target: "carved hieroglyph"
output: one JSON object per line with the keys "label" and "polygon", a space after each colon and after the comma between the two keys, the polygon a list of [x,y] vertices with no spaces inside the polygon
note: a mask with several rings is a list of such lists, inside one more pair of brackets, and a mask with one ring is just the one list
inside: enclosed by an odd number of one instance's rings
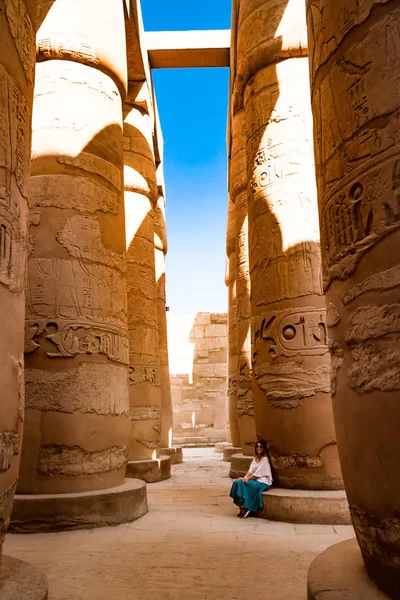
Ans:
{"label": "carved hieroglyph", "polygon": [[244,110],[241,110],[233,116],[231,124],[232,134],[232,139],[229,171],[230,175],[229,181],[230,195],[234,203],[234,215],[233,219],[236,260],[236,332],[237,354],[237,372],[236,376],[237,390],[237,410],[242,450],[244,454],[249,455],[253,454],[256,437],[256,428],[253,398],[253,381],[251,361],[251,318],[249,252],[248,239],[248,209],[247,186],[246,151],[245,118]]}
{"label": "carved hieroglyph", "polygon": [[228,290],[228,397],[229,434],[228,439],[234,447],[240,447],[241,443],[237,407],[237,369],[238,363],[237,340],[237,305],[236,282],[236,261],[234,205],[228,196],[227,248],[226,276],[225,280]]}
{"label": "carved hieroglyph", "polygon": [[155,235],[154,210],[157,199],[157,184],[153,140],[152,118],[148,111],[136,103],[136,96],[140,86],[129,83],[128,99],[124,107],[124,172],[126,227],[127,234],[128,318],[129,340],[129,397],[131,413],[137,415],[138,407],[151,407],[150,411],[141,410],[142,418],[131,418],[130,429],[129,460],[151,459],[160,446],[162,396],[160,372],[159,325],[154,239]]}
{"label": "carved hieroglyph", "polygon": [[391,598],[400,598],[400,474],[398,466],[400,447],[398,432],[400,415],[399,400],[400,387],[399,300],[400,268],[398,247],[400,240],[400,130],[399,124],[400,8],[398,2],[373,1],[349,2],[342,0],[309,0],[307,4],[318,193],[320,215],[323,274],[330,316],[328,323],[333,363],[333,397],[336,426],[344,479],[355,531],[369,574]]}
{"label": "carved hieroglyph", "polygon": [[337,453],[330,395],[330,359],[327,345],[325,300],[322,291],[318,218],[313,153],[311,108],[309,92],[308,58],[304,57],[306,46],[300,46],[306,37],[305,8],[300,0],[280,1],[241,0],[238,27],[238,80],[245,83],[243,103],[246,116],[248,186],[249,262],[251,269],[252,335],[252,370],[256,381],[254,401],[256,407],[257,435],[267,438],[277,483],[285,487],[316,489],[337,489],[343,486]]}
{"label": "carved hieroglyph", "polygon": [[30,126],[32,104],[34,61],[34,29],[35,1],[7,0],[0,8],[0,308],[1,333],[0,340],[0,382],[1,386],[0,427],[0,563],[4,537],[9,523],[18,474],[24,414],[23,337],[25,282],[25,268],[27,244],[27,185],[29,178],[30,146],[31,141]]}
{"label": "carved hieroglyph", "polygon": [[[124,27],[122,7],[96,12],[96,16],[87,26],[85,45],[96,55],[96,61],[83,53],[77,58],[75,51],[82,39],[78,24],[72,19],[76,5],[73,0],[56,3],[39,30],[37,42],[40,61],[37,65],[33,117],[32,172],[30,188],[28,283],[27,287],[25,345],[27,410],[19,487],[20,493],[62,493],[101,489],[121,484],[124,480],[128,438],[128,372],[129,344],[127,328],[125,239],[122,180],[122,114],[121,91],[126,83],[119,79],[120,65],[115,63],[107,76],[102,70],[101,51],[97,52],[90,32],[104,21]],[[58,36],[62,19],[63,39]],[[123,53],[117,61],[125,61]]]}

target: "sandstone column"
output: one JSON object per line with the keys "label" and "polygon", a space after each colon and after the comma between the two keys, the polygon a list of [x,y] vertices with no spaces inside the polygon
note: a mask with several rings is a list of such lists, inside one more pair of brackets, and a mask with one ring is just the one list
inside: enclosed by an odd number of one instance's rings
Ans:
{"label": "sandstone column", "polygon": [[400,447],[399,432],[400,418],[399,319],[400,165],[399,101],[400,7],[398,2],[346,2],[342,0],[312,0],[307,3],[317,176],[324,286],[327,299],[329,335],[331,339],[333,395],[335,422],[345,485],[357,538],[368,573],[391,598],[400,599],[400,476],[399,463]]}
{"label": "sandstone column", "polygon": [[[158,337],[159,347],[160,369],[161,401],[161,423],[160,454],[171,456],[171,464],[177,464],[183,461],[182,449],[172,446],[173,432],[173,422],[171,388],[169,365],[166,308],[166,256],[168,248],[167,239],[165,211],[165,201],[164,196],[160,196],[154,209],[154,243],[157,298],[158,324]],[[162,168],[159,166],[158,171]]]}
{"label": "sandstone column", "polygon": [[[26,581],[19,582],[15,572],[20,573],[21,562],[2,555],[2,546],[9,523],[18,474],[24,416],[23,347],[25,288],[25,270],[27,241],[28,187],[31,139],[31,118],[35,61],[34,40],[36,13],[36,0],[27,0],[23,2],[0,2],[0,304],[1,308],[0,367],[1,400],[0,425],[1,458],[0,465],[0,587],[6,595],[8,586],[13,586],[17,595],[23,594],[20,584],[26,585]],[[44,579],[39,582],[42,589],[38,591],[34,573],[26,573],[32,580],[32,599],[47,597],[47,587]]]}
{"label": "sandstone column", "polygon": [[237,368],[238,363],[237,346],[237,335],[236,310],[237,306],[236,285],[236,255],[235,206],[228,195],[227,247],[227,253],[226,276],[225,280],[228,290],[228,402],[230,440],[233,450],[240,452],[241,445],[237,407]]}
{"label": "sandstone column", "polygon": [[[30,496],[17,496],[12,526],[37,528],[94,525],[134,518],[131,508],[124,504],[125,495],[136,492],[131,482],[125,482],[129,430],[128,405],[128,354],[124,217],[122,186],[122,112],[121,95],[125,95],[126,73],[126,55],[123,6],[119,2],[111,7],[107,0],[55,0],[40,0],[38,9],[37,60],[33,121],[32,172],[30,187],[28,286],[26,308],[25,371],[26,391],[25,431],[18,492]],[[145,487],[137,481],[140,504],[140,515],[145,512]],[[113,500],[113,507],[104,505],[104,497]],[[79,492],[77,497],[54,497]],[[38,500],[36,495],[46,495],[46,501]]]}
{"label": "sandstone column", "polygon": [[158,302],[154,242],[155,229],[154,212],[158,194],[153,138],[153,126],[151,97],[147,82],[130,82],[127,101],[124,108],[124,174],[128,272],[129,358],[129,391],[131,430],[130,435],[128,472],[130,476],[142,478],[150,482],[170,477],[170,458],[158,459],[161,435],[161,419],[162,397],[160,374],[160,356],[158,326]]}
{"label": "sandstone column", "polygon": [[232,116],[232,141],[230,163],[230,194],[235,206],[235,223],[236,267],[236,289],[237,303],[236,307],[238,364],[237,369],[237,406],[242,450],[244,455],[253,457],[254,451],[254,446],[256,439],[256,429],[252,391],[251,338],[251,312],[248,231],[248,212],[246,158],[245,117],[244,109]]}
{"label": "sandstone column", "polygon": [[318,220],[312,144],[312,125],[308,78],[307,39],[303,0],[242,0],[239,9],[237,43],[237,72],[234,89],[233,114],[237,115],[244,105],[247,135],[249,256],[251,283],[253,377],[257,381],[253,388],[257,434],[268,441],[277,484],[284,487],[310,489],[340,489],[342,484],[334,430],[330,392],[330,360],[327,346],[325,301],[321,287]]}

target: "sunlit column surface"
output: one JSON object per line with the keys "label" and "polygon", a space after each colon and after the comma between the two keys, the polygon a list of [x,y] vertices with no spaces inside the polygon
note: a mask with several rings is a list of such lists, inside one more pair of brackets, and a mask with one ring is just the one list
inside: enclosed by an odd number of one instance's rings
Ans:
{"label": "sunlit column surface", "polygon": [[25,270],[27,243],[28,186],[31,136],[30,132],[35,60],[34,40],[35,14],[36,1],[27,0],[19,2],[0,2],[0,310],[1,331],[0,342],[0,436],[1,450],[0,473],[0,560],[4,536],[8,526],[19,468],[24,412],[23,336],[24,326]]}
{"label": "sunlit column surface", "polygon": [[127,101],[124,108],[124,122],[125,202],[127,235],[129,342],[130,347],[129,366],[129,390],[131,429],[129,449],[129,460],[147,459],[156,458],[160,446],[162,393],[161,389],[158,323],[158,309],[154,239],[155,228],[154,211],[158,195],[153,140],[153,120],[151,116],[151,101],[147,83],[130,83]]}
{"label": "sunlit column surface", "polygon": [[327,345],[325,300],[322,292],[317,204],[313,157],[311,109],[310,105],[305,8],[302,0],[241,0],[239,8],[237,42],[237,68],[233,104],[235,114],[244,106],[246,118],[248,189],[249,258],[251,278],[252,334],[252,370],[257,383],[253,388],[257,433],[268,441],[277,484],[283,487],[313,489],[340,489],[342,485],[332,413],[330,390],[330,359]]}
{"label": "sunlit column surface", "polygon": [[165,261],[167,250],[167,238],[165,212],[165,200],[163,196],[159,196],[154,212],[154,239],[157,294],[158,326],[159,355],[160,363],[161,405],[161,446],[169,449],[172,445],[172,406],[168,351],[167,323],[166,310],[166,268]]}
{"label": "sunlit column surface", "polygon": [[32,173],[30,188],[28,284],[27,290],[25,354],[26,366],[26,417],[19,492],[33,494],[80,492],[117,486],[123,483],[125,475],[129,423],[128,416],[127,366],[129,355],[127,331],[125,245],[122,175],[123,164],[121,94],[125,94],[126,76],[125,28],[122,2],[110,3],[106,0],[43,0],[38,3],[37,61],[33,123]]}
{"label": "sunlit column surface", "polygon": [[238,366],[237,343],[237,334],[236,309],[237,305],[236,288],[236,255],[235,232],[235,206],[228,195],[227,247],[227,257],[225,282],[228,289],[228,391],[227,389],[228,399],[229,437],[233,447],[240,447],[241,445],[237,406],[237,370]]}
{"label": "sunlit column surface", "polygon": [[399,294],[400,274],[399,251],[400,236],[399,77],[400,35],[400,7],[398,2],[348,2],[344,0],[313,0],[307,2],[313,110],[315,127],[315,146],[324,284],[328,306],[328,322],[333,364],[333,397],[335,421],[344,479],[354,526],[368,573],[391,598],[400,599],[400,471],[399,466],[400,444]]}
{"label": "sunlit column surface", "polygon": [[234,223],[236,262],[236,329],[237,351],[237,410],[242,450],[245,455],[252,455],[254,451],[254,444],[256,440],[256,425],[255,420],[252,388],[251,341],[251,316],[249,254],[248,221],[248,209],[246,159],[245,116],[244,110],[240,110],[232,118],[231,126],[232,134],[232,142],[230,162],[230,195],[234,204]]}

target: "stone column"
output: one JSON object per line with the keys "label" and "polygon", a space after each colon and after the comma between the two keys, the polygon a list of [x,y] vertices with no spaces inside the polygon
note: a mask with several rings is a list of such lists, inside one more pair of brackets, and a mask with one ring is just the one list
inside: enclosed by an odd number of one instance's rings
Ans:
{"label": "stone column", "polygon": [[253,372],[257,385],[253,387],[257,434],[268,441],[277,484],[283,487],[328,490],[341,489],[343,485],[337,452],[330,392],[330,359],[327,346],[325,301],[321,285],[318,219],[312,143],[312,125],[308,78],[307,42],[304,3],[300,0],[283,0],[279,1],[241,0],[238,20],[237,73],[234,90],[233,109],[235,115],[245,106],[247,140],[249,251],[253,329],[252,342]]}
{"label": "stone column", "polygon": [[[125,480],[129,431],[128,404],[128,354],[124,217],[122,186],[122,96],[126,91],[126,56],[123,7],[119,2],[111,7],[107,0],[87,0],[83,4],[73,0],[41,1],[38,8],[37,60],[33,122],[32,173],[30,188],[28,284],[26,305],[25,370],[26,394],[25,431],[18,492],[27,496],[17,496],[13,514],[13,530],[85,526],[124,521],[134,518],[135,499],[128,508],[125,500],[126,494],[139,492],[139,514],[146,512],[144,486],[137,481],[137,488]],[[113,500],[106,505],[104,498]]]}
{"label": "stone column", "polygon": [[128,274],[129,369],[130,433],[128,475],[151,482],[170,477],[170,459],[165,457],[158,459],[161,435],[161,418],[162,396],[160,373],[160,358],[158,328],[158,308],[154,243],[154,210],[158,195],[153,139],[153,126],[151,98],[147,82],[130,82],[127,101],[124,108],[124,173]]}
{"label": "stone column", "polygon": [[235,206],[235,223],[236,267],[236,288],[237,304],[236,308],[237,330],[237,350],[238,354],[237,377],[237,405],[242,451],[245,456],[254,457],[254,445],[257,438],[252,391],[251,338],[251,316],[249,254],[248,235],[248,210],[247,187],[246,155],[245,118],[244,109],[233,115],[231,124],[232,128],[232,142],[230,162],[230,193]]}
{"label": "stone column", "polygon": [[[14,587],[16,596],[23,596],[22,585],[26,585],[26,581],[19,581],[20,568],[31,569],[28,565],[23,566],[20,562],[2,555],[2,546],[9,523],[18,476],[24,416],[23,346],[25,288],[25,270],[27,243],[28,186],[31,138],[31,118],[35,61],[34,40],[36,13],[36,0],[0,2],[0,304],[1,308],[0,367],[0,383],[2,387],[0,421],[1,462],[0,466],[0,586],[6,596],[8,587]],[[38,590],[35,579],[35,573],[26,573],[32,580],[32,598],[47,598],[47,585],[42,577]]]}
{"label": "stone column", "polygon": [[[237,371],[238,367],[236,310],[237,305],[236,286],[236,246],[235,215],[235,206],[228,195],[227,247],[227,252],[226,275],[225,282],[228,289],[228,411],[230,440],[232,447],[232,453],[240,452],[241,446],[237,407]],[[225,455],[228,457],[228,450]]]}
{"label": "stone column", "polygon": [[324,286],[327,300],[329,335],[331,342],[334,415],[343,474],[353,523],[366,568],[371,578],[393,599],[400,599],[400,475],[399,464],[400,385],[399,294],[400,272],[399,249],[400,235],[400,156],[399,101],[400,7],[398,2],[347,2],[343,0],[315,0],[307,2],[315,145]]}
{"label": "stone column", "polygon": [[154,241],[157,296],[158,324],[158,333],[160,368],[161,400],[161,423],[160,454],[171,456],[171,464],[177,464],[183,461],[182,448],[177,448],[172,445],[173,433],[173,427],[172,404],[170,374],[169,368],[166,305],[166,256],[168,248],[166,227],[165,210],[165,200],[163,196],[160,196],[154,209]]}

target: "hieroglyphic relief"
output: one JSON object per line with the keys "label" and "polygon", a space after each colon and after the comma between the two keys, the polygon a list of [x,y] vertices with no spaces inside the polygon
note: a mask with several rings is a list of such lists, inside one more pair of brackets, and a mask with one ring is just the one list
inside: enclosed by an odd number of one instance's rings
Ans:
{"label": "hieroglyphic relief", "polygon": [[72,209],[83,213],[100,211],[105,213],[118,214],[120,202],[120,194],[85,177],[76,176],[72,177],[66,174],[54,174],[50,175],[43,175],[32,177],[30,183],[30,205],[37,208],[44,207],[52,207],[64,209]]}
{"label": "hieroglyphic relief", "polygon": [[24,73],[28,83],[32,83],[34,74],[35,57],[34,36],[34,31],[32,23],[23,0],[5,0],[5,14],[13,40],[19,56]]}
{"label": "hieroglyphic relief", "polygon": [[99,65],[100,61],[96,54],[95,50],[90,42],[83,39],[79,40],[64,38],[57,39],[53,38],[39,38],[37,44],[37,49],[39,56],[47,59],[66,60],[82,63],[95,67]]}
{"label": "hieroglyphic relief", "polygon": [[158,367],[131,366],[130,364],[129,369],[129,384],[134,385],[144,383],[149,383],[155,386],[160,386],[160,371]]}
{"label": "hieroglyphic relief", "polygon": [[114,290],[124,288],[124,276],[125,262],[123,257],[104,246],[99,221],[94,217],[76,215],[68,218],[56,236],[57,241],[68,251],[71,260],[42,258],[31,258],[28,267],[28,311],[26,329],[26,353],[35,352],[45,339],[55,345],[53,349],[47,348],[47,357],[73,357],[79,354],[103,354],[113,361],[128,364],[129,346],[125,327],[126,319],[126,304],[123,294],[116,294]]}
{"label": "hieroglyphic relief", "polygon": [[0,432],[0,473],[7,471],[11,467],[12,461],[14,456],[19,454],[21,438],[19,434],[11,432]]}
{"label": "hieroglyphic relief", "polygon": [[300,309],[291,309],[266,313],[255,323],[254,344],[256,349],[258,343],[268,344],[268,354],[272,363],[279,356],[314,355],[322,355],[328,352],[326,324],[326,308],[318,310],[312,307]]}
{"label": "hieroglyphic relief", "polygon": [[43,337],[54,344],[54,351],[46,351],[47,356],[52,358],[73,357],[79,354],[102,354],[113,361],[128,364],[129,360],[129,346],[127,334],[119,330],[85,323],[59,323],[40,320],[36,322],[28,321],[26,325],[25,342],[25,353],[28,354],[37,350],[40,346]]}
{"label": "hieroglyphic relief", "polygon": [[346,342],[351,351],[353,361],[349,370],[349,383],[351,387],[361,394],[374,390],[391,391],[400,390],[400,353],[398,341],[398,336],[400,332],[400,304],[395,304],[379,306],[369,305],[358,308],[349,318]]}
{"label": "hieroglyphic relief", "polygon": [[[367,20],[371,10],[378,4],[384,4],[390,0],[347,0],[335,3],[329,3],[324,0],[311,0],[308,5],[308,32],[313,41],[309,43],[310,60],[310,64],[314,67],[323,63],[333,54],[349,31]],[[321,26],[324,19],[331,24],[329,28]]]}
{"label": "hieroglyphic relief", "polygon": [[352,274],[364,254],[382,238],[400,227],[400,161],[394,157],[366,171],[355,180],[351,181],[328,199],[325,204],[321,216],[321,244],[323,244],[324,282],[327,287],[333,278],[345,279]]}
{"label": "hieroglyphic relief", "polygon": [[27,105],[15,82],[0,64],[0,284],[8,287],[11,292],[19,293],[23,290],[25,271],[24,259],[26,239],[24,232],[21,230],[20,219],[21,208],[19,199],[14,196],[15,192],[11,182],[14,175],[21,194],[25,193],[25,180],[24,173],[27,155],[27,142],[23,137],[28,117]]}

